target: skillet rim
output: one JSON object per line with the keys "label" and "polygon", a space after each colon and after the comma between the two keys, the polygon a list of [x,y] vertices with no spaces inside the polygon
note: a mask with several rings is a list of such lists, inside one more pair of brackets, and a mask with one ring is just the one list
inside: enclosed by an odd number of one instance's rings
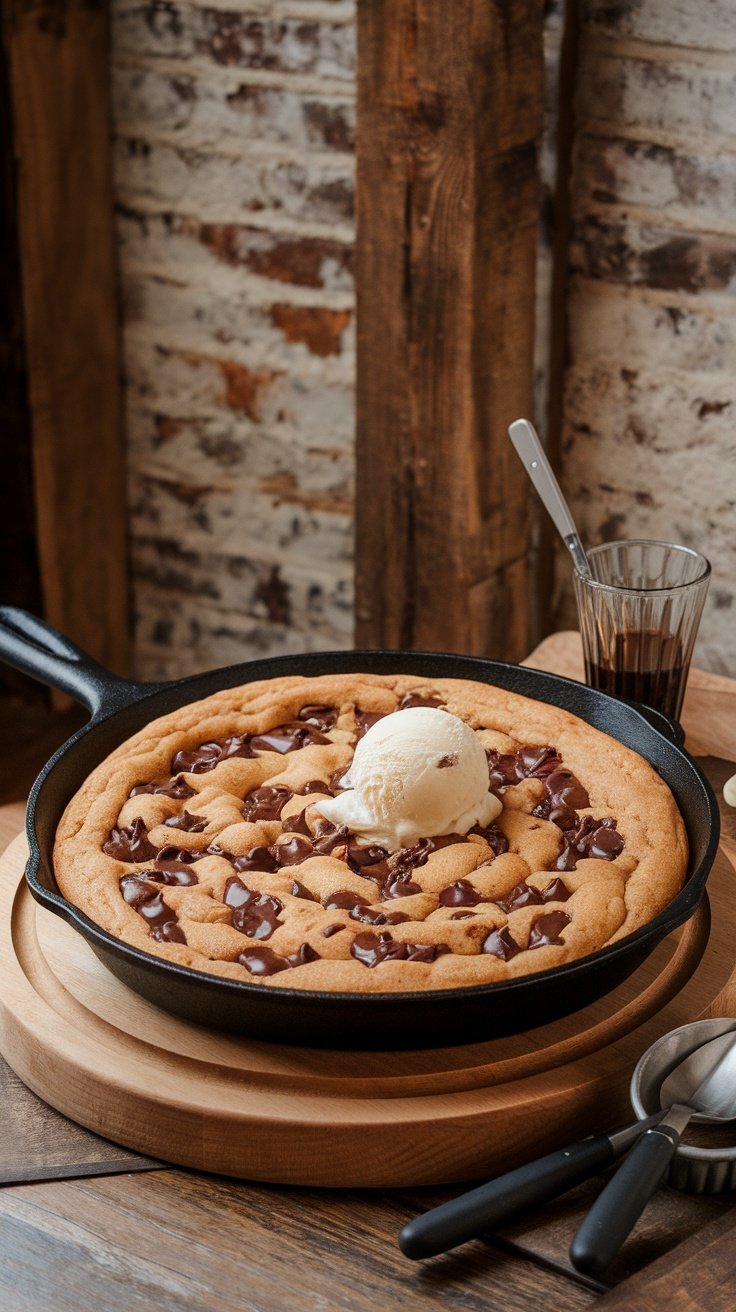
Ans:
{"label": "skillet rim", "polygon": [[[109,676],[110,686],[124,698],[123,704],[100,710],[53,754],[32,785],[26,811],[26,832],[30,850],[24,878],[35,900],[65,920],[87,940],[143,969],[151,969],[198,989],[214,989],[231,999],[264,997],[264,985],[231,979],[170,962],[114,937],[58,892],[51,851],[48,855],[48,869],[56,888],[45,888],[38,876],[45,859],[36,829],[37,804],[54,770],[92,731],[155,699],[184,694],[201,684],[202,694],[181,698],[177,706],[243,683],[296,672],[309,676],[318,672],[304,667],[325,662],[335,667],[321,673],[336,673],[339,665],[358,661],[357,672],[375,672],[370,663],[386,666],[390,661],[471,665],[474,673],[446,673],[444,677],[473,677],[492,686],[508,686],[482,674],[500,672],[525,682],[528,678],[605,708],[607,704],[631,719],[632,727],[654,735],[666,755],[677,757],[699,786],[710,815],[710,835],[699,864],[687,875],[683,887],[658,915],[623,938],[575,960],[510,980],[451,988],[368,993],[279,988],[267,988],[269,1005],[286,1007],[299,999],[321,1004],[324,1011],[344,1008],[380,1010],[406,1003],[408,1009],[435,999],[440,1003],[465,998],[494,1000],[512,994],[515,999],[550,982],[563,981],[568,988],[578,975],[615,964],[621,956],[634,955],[651,940],[651,947],[693,915],[702,897],[717,850],[720,833],[720,817],[715,795],[704,773],[676,738],[679,727],[655,712],[655,719],[668,727],[667,735],[648,715],[648,710],[566,677],[519,664],[454,653],[382,649],[343,649],[259,658],[161,683],[136,683]],[[564,709],[571,709],[562,702],[538,695],[532,699]],[[677,797],[691,844],[689,817]],[[588,724],[591,720],[578,708],[570,711]],[[658,770],[647,753],[633,747],[653,768]],[[118,740],[122,743],[137,730],[131,728]],[[109,746],[94,764],[99,764],[113,748]],[[165,712],[158,709],[145,723]],[[61,817],[63,807],[55,818],[54,831]],[[407,667],[390,672],[412,673]],[[615,732],[600,730],[621,741]]]}

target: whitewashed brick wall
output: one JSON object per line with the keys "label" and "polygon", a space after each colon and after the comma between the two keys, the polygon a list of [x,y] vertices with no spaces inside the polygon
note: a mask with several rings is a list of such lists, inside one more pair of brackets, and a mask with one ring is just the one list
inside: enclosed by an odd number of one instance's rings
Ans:
{"label": "whitewashed brick wall", "polygon": [[[563,455],[564,483],[583,533],[590,542],[619,537],[660,537],[695,546],[711,558],[714,573],[696,659],[705,667],[735,674],[736,630],[736,11],[731,0],[692,5],[685,0],[633,0],[617,5],[607,0],[588,0],[584,13],[576,104],[578,125],[573,185],[574,228],[570,294],[571,362],[567,379]],[[562,620],[572,617],[566,566],[561,565]]]}
{"label": "whitewashed brick wall", "polygon": [[143,677],[167,677],[260,654],[350,646],[352,639],[352,506],[354,403],[354,6],[350,0],[218,0],[113,0],[115,164],[124,320],[125,380],[137,669]]}
{"label": "whitewashed brick wall", "polygon": [[[351,0],[113,0],[115,160],[124,319],[127,424],[137,665],[143,677],[168,676],[261,654],[351,645],[353,599],[354,257],[355,7]],[[703,665],[732,672],[736,635],[736,32],[732,0],[695,4],[680,0],[588,0],[583,7],[576,109],[578,128],[572,188],[574,216],[569,313],[571,348],[563,450],[566,487],[587,540],[634,535],[671,537],[704,548],[714,562],[714,580],[698,658]],[[548,87],[538,289],[537,399],[542,421],[550,334],[550,200],[554,182],[555,103],[562,3],[547,5],[546,48]],[[558,621],[572,622],[568,565],[560,561]]]}

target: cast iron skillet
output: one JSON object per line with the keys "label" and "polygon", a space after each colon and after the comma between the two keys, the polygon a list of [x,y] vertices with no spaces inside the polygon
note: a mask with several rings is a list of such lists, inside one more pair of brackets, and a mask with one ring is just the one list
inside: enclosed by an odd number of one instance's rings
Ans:
{"label": "cast iron skillet", "polygon": [[[78,929],[105,966],[131,988],[164,1009],[202,1025],[274,1041],[326,1047],[397,1048],[449,1045],[527,1030],[585,1006],[622,982],[669,932],[694,914],[718,846],[719,818],[715,797],[699,768],[681,747],[682,732],[663,715],[628,704],[569,680],[510,664],[448,654],[395,651],[359,651],[305,654],[252,661],[163,684],[136,683],[113,676],[60,634],[27,612],[0,607],[0,659],[81,701],[92,712],[90,722],[55,753],[35,782],[28,803],[27,830],[31,853],[25,876],[34,898]],[[691,855],[687,883],[669,905],[652,921],[624,939],[585,958],[542,973],[508,982],[438,991],[395,994],[357,994],[309,992],[231,981],[169,963],[116,940],[60,895],[51,865],[54,835],[65,806],[93,768],[118,745],[156,717],[222,689],[265,678],[287,675],[311,676],[352,671],[474,679],[562,707],[635,749],[652,764],[672,789],[687,824]]]}

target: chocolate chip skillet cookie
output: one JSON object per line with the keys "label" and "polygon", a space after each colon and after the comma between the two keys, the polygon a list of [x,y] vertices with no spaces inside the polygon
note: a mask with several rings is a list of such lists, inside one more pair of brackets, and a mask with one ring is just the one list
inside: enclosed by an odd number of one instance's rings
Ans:
{"label": "chocolate chip skillet cookie", "polygon": [[69,804],[58,830],[53,863],[62,893],[110,934],[155,956],[214,975],[275,987],[344,992],[385,992],[447,988],[507,980],[579,959],[653,919],[683,885],[688,849],[683,822],[668,787],[639,755],[563,710],[477,682],[358,674],[313,678],[281,677],[221,692],[154,721],[116,750],[95,770]]}

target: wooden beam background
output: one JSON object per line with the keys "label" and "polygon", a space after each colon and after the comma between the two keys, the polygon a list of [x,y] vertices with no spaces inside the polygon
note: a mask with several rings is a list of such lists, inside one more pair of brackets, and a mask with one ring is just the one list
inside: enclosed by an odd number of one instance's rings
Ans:
{"label": "wooden beam background", "polygon": [[526,653],[528,628],[529,487],[505,430],[512,419],[532,413],[534,294],[538,200],[538,143],[542,125],[542,6],[538,0],[360,0],[358,52],[358,314],[356,639],[361,645],[452,650],[516,660]]}
{"label": "wooden beam background", "polygon": [[108,16],[102,0],[9,0],[4,18],[18,187],[18,222],[25,342],[31,418],[38,547],[45,616],[99,659],[122,672],[128,665],[128,591],[126,557],[126,503],[121,431],[119,342],[110,150]]}

